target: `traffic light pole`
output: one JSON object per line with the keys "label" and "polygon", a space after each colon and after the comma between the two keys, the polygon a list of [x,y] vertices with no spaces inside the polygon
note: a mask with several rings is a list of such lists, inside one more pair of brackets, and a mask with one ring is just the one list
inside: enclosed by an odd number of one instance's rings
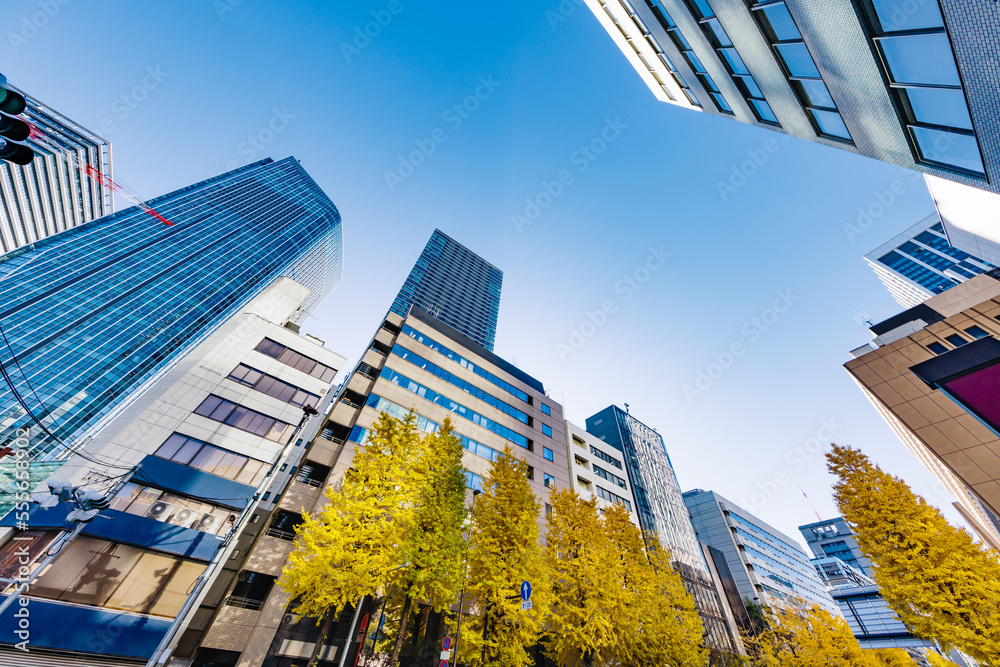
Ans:
{"label": "traffic light pole", "polygon": [[[60,536],[48,549],[46,557],[38,564],[25,580],[21,581],[17,587],[9,594],[0,606],[0,616],[18,598],[25,592],[46,567],[56,559],[68,543],[74,540],[82,531],[88,522],[82,521],[76,521],[74,527]],[[137,468],[133,468],[105,495],[109,498],[114,497],[131,479]]]}
{"label": "traffic light pole", "polygon": [[303,415],[288,441],[273,462],[267,473],[258,485],[251,499],[243,509],[224,540],[194,586],[177,615],[156,649],[147,662],[145,667],[159,667],[166,663],[175,647],[182,632],[189,626],[191,613],[207,591],[206,586],[213,578],[214,573],[227,558],[235,545],[236,538],[243,528],[251,515],[258,507],[261,497],[273,480],[274,475],[279,467],[287,458],[302,428],[311,416],[318,414],[316,410],[309,405],[303,408]]}

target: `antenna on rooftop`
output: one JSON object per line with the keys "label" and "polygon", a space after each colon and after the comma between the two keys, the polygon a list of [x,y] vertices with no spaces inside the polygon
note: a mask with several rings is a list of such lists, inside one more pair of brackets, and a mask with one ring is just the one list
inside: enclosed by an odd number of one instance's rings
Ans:
{"label": "antenna on rooftop", "polygon": [[629,414],[629,405],[626,401],[626,403],[624,403],[624,406],[627,414]]}

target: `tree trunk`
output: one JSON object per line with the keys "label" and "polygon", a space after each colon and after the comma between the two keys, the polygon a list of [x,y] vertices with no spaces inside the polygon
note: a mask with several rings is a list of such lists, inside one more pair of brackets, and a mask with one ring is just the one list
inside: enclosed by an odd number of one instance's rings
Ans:
{"label": "tree trunk", "polygon": [[403,604],[401,615],[399,631],[392,655],[388,667],[395,667],[398,661],[399,656],[405,637],[408,622],[408,618],[411,602],[409,595],[404,595]]}
{"label": "tree trunk", "polygon": [[319,637],[314,647],[311,655],[307,663],[307,667],[315,667],[320,653],[326,642],[326,638],[328,634],[333,621],[333,613],[330,609],[325,616]]}

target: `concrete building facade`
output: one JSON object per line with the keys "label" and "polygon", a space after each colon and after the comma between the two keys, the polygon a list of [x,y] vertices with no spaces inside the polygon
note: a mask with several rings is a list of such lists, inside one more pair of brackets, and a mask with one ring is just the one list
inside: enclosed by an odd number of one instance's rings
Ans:
{"label": "concrete building facade", "polygon": [[969,280],[871,328],[876,340],[852,352],[853,359],[844,367],[906,446],[933,473],[957,500],[955,507],[989,546],[1000,548],[1000,419],[995,398],[1000,393],[1000,276],[996,271]]}
{"label": "concrete building facade", "polygon": [[589,433],[585,429],[573,424],[567,420],[564,424],[567,458],[569,469],[570,488],[586,500],[596,497],[599,508],[605,508],[613,504],[619,504],[628,509],[634,523],[638,526],[639,522],[635,510],[635,504],[621,452],[606,442]]}
{"label": "concrete building facade", "polygon": [[970,3],[959,0],[825,0],[585,0],[587,4],[654,95],[662,101],[751,124],[996,193],[1000,191],[1000,74],[982,64],[1000,59],[1000,46],[992,36],[1000,31],[1000,8],[994,3]]}
{"label": "concrete building facade", "polygon": [[[288,444],[294,455],[283,462],[275,485],[283,485],[301,453],[304,433],[294,434],[305,408],[328,403],[333,379],[345,361],[314,338],[297,334],[294,322],[311,291],[288,278],[279,278],[131,403],[62,467],[58,479],[89,488],[108,489],[125,475],[128,481],[110,500],[110,507],[93,520],[31,587],[27,595],[37,632],[32,634],[30,654],[2,645],[0,655],[17,656],[18,665],[51,665],[70,655],[75,665],[146,664],[211,559],[218,556],[224,564],[201,591],[194,613],[182,619],[195,635],[216,610],[244,612],[248,604],[238,591],[259,589],[268,580],[238,581],[238,565],[255,532],[240,535],[236,517],[249,505],[256,505],[250,525],[258,530],[273,508],[255,498],[259,485]],[[67,502],[54,509],[32,511],[28,530],[13,530],[0,549],[5,578],[20,560],[10,555],[26,544],[36,562],[64,526]],[[3,643],[14,638],[16,604],[0,620]],[[233,585],[239,590],[225,599],[217,592]],[[7,527],[16,525],[12,513],[2,524]],[[315,430],[322,418],[313,418]]]}

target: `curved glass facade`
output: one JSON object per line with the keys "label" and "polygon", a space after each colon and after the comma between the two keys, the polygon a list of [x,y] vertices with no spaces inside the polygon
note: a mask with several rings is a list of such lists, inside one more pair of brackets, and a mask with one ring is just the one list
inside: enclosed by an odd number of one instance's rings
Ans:
{"label": "curved glass facade", "polygon": [[293,157],[277,162],[263,160],[147,202],[173,225],[167,227],[136,207],[106,216],[0,257],[0,363],[6,376],[0,384],[0,447],[14,440],[19,429],[28,429],[29,452],[33,460],[61,460],[150,383],[279,277],[287,276],[313,290],[303,310],[310,312],[339,281],[342,271],[341,219],[338,210]]}

